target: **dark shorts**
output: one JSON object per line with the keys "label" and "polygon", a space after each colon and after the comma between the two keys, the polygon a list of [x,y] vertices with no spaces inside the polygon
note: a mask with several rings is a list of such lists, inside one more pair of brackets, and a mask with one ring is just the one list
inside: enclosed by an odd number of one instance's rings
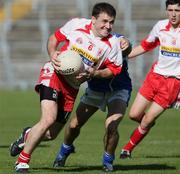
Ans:
{"label": "dark shorts", "polygon": [[[49,87],[43,86],[45,85],[40,85],[39,87],[40,101],[45,100],[51,100],[57,102],[55,103],[60,103],[58,102],[62,100],[60,99],[64,96],[60,93],[62,92],[57,92],[56,90]],[[57,119],[56,121],[60,123],[65,124],[67,121],[71,113],[72,112],[65,111],[58,107],[58,112]]]}
{"label": "dark shorts", "polygon": [[58,107],[65,111],[71,112],[73,109],[74,104],[76,97],[78,93],[78,89],[76,89],[70,86],[64,78],[64,77],[59,74],[57,74],[54,70],[53,66],[52,66],[51,62],[47,62],[43,67],[41,70],[39,78],[37,84],[35,85],[35,89],[38,93],[41,85],[48,87],[54,90],[54,91],[61,92],[62,97],[60,97],[60,99],[58,102]]}

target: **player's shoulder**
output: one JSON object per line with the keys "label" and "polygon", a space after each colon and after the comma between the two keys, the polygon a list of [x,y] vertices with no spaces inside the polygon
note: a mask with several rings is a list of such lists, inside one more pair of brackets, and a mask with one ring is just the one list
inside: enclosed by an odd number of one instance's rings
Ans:
{"label": "player's shoulder", "polygon": [[69,20],[68,23],[70,23],[72,25],[76,26],[80,26],[88,24],[92,23],[91,22],[91,20],[90,19],[82,18],[73,18]]}
{"label": "player's shoulder", "polygon": [[169,20],[167,19],[162,19],[164,20],[160,20],[154,25],[159,28],[164,28],[169,24]]}
{"label": "player's shoulder", "polygon": [[61,27],[61,29],[62,33],[66,33],[66,35],[73,31],[76,31],[78,29],[85,29],[86,26],[90,25],[91,21],[90,19],[80,18],[73,18],[71,19],[65,23],[65,25]]}

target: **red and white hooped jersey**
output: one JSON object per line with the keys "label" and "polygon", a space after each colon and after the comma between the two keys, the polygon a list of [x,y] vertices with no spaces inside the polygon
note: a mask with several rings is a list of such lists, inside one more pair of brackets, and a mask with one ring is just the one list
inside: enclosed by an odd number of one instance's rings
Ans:
{"label": "red and white hooped jersey", "polygon": [[61,51],[63,51],[69,49],[73,50],[79,53],[81,56],[86,69],[89,67],[95,66],[98,68],[103,64],[107,64],[113,73],[115,75],[120,73],[122,65],[122,52],[120,46],[120,38],[115,35],[109,34],[109,36],[103,39],[98,37],[95,37],[91,30],[92,24],[91,20],[90,19],[80,18],[74,18],[69,21],[62,27],[58,29],[55,33],[56,38],[60,42],[64,41],[65,42],[63,46],[61,47]]}
{"label": "red and white hooped jersey", "polygon": [[153,28],[148,37],[141,42],[142,47],[147,51],[151,50],[157,46],[159,46],[159,55],[157,63],[154,68],[154,72],[169,77],[167,76],[175,77],[179,79],[180,79],[180,26],[175,29],[172,27],[168,19],[164,20],[160,20]]}

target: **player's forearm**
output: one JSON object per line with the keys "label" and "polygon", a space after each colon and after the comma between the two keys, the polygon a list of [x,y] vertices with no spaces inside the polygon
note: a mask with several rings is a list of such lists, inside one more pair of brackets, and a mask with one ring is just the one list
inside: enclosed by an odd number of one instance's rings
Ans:
{"label": "player's forearm", "polygon": [[93,77],[98,78],[112,78],[113,77],[113,73],[112,72],[109,68],[104,68],[106,69],[99,70],[95,70],[93,76]]}
{"label": "player's forearm", "polygon": [[54,34],[50,36],[47,43],[47,50],[50,57],[52,56],[55,51],[57,51],[58,42]]}
{"label": "player's forearm", "polygon": [[141,45],[138,45],[140,46],[135,46],[137,47],[133,48],[131,52],[128,56],[129,59],[133,58],[140,55],[145,53],[146,52],[148,51],[145,51]]}

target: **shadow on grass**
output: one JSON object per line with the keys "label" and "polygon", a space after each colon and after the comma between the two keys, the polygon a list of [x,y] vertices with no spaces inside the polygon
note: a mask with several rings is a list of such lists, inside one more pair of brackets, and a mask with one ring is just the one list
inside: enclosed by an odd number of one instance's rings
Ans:
{"label": "shadow on grass", "polygon": [[147,155],[149,156],[145,156],[145,158],[180,158],[180,155]]}
{"label": "shadow on grass", "polygon": [[[114,165],[114,170],[117,171],[125,171],[142,170],[149,170],[153,171],[168,170],[176,170],[176,167],[172,166],[169,166],[165,164],[144,164],[140,165]],[[41,170],[49,171],[60,172],[60,171],[67,172],[76,172],[91,171],[95,171],[99,170],[100,171],[102,170],[102,166],[66,166],[68,167],[64,167],[61,169],[55,169],[46,167],[42,168],[32,168],[30,169],[34,171],[32,172],[39,172]]]}
{"label": "shadow on grass", "polygon": [[0,145],[0,148],[9,148],[10,145]]}
{"label": "shadow on grass", "polygon": [[[44,144],[38,146],[39,148],[43,148],[50,147],[50,145]],[[0,145],[0,148],[9,148],[10,147],[10,143],[9,145]]]}
{"label": "shadow on grass", "polygon": [[128,170],[126,171],[131,170],[152,170],[150,171],[155,170],[153,171],[157,170],[155,171],[164,170],[176,170],[176,167],[167,165],[165,164],[144,164],[140,165],[134,164],[136,165],[115,165],[114,168],[116,170]]}

